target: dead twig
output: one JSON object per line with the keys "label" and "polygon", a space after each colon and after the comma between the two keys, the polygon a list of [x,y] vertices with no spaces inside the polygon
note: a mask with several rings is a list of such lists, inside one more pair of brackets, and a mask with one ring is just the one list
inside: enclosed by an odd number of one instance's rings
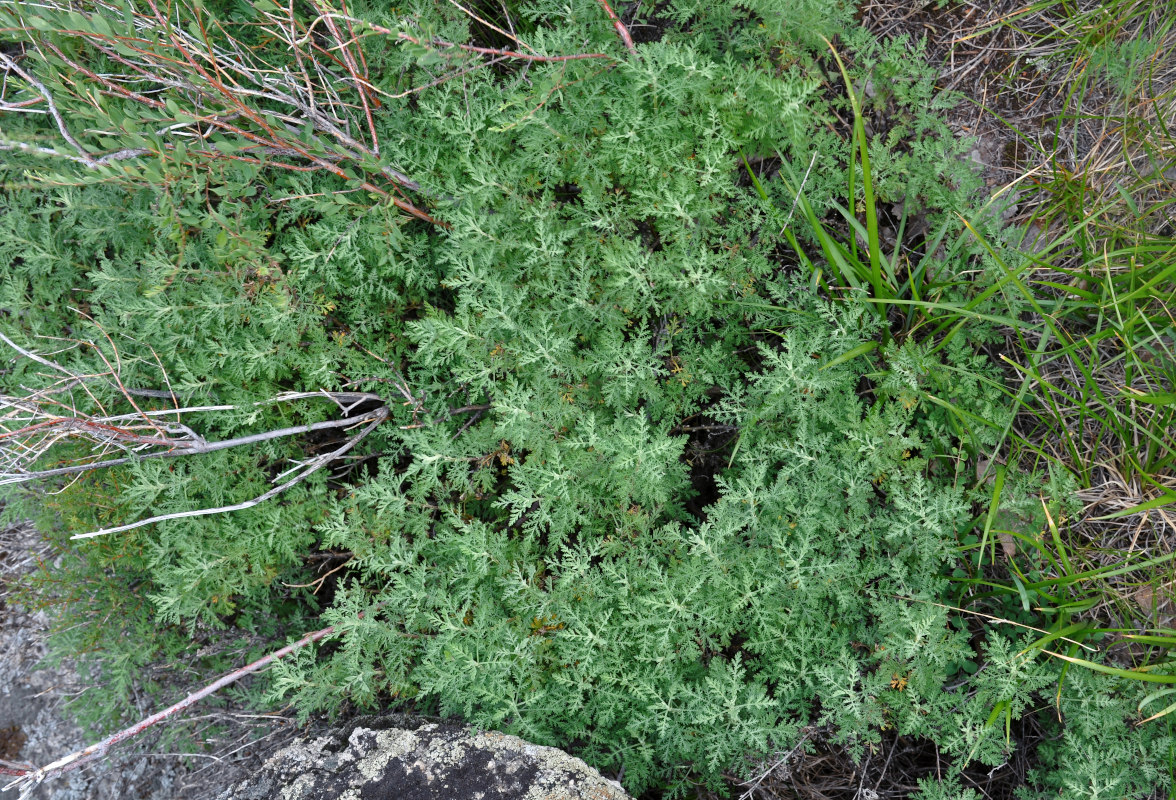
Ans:
{"label": "dead twig", "polygon": [[1,791],[20,790],[19,800],[27,798],[36,787],[45,781],[78,768],[85,764],[105,756],[114,745],[132,738],[246,676],[259,671],[274,662],[308,645],[326,638],[335,632],[335,626],[329,626],[308,634],[297,641],[222,677],[198,691],[190,694],[180,701],[96,743],[61,758],[43,767],[26,769],[6,767],[0,767],[0,773],[19,776],[4,786]]}
{"label": "dead twig", "polygon": [[348,452],[384,421],[389,413],[387,407],[380,407],[369,417],[371,421],[362,431],[335,450],[314,458],[298,467],[302,472],[291,479],[250,500],[235,504],[205,509],[200,509],[161,515],[114,527],[71,536],[70,539],[85,539],[129,530],[164,521],[233,512],[250,508],[269,500],[300,483],[327,464]]}
{"label": "dead twig", "polygon": [[[56,386],[22,397],[0,396],[0,418],[0,485],[22,483],[113,467],[143,460],[205,454],[318,431],[364,427],[335,449],[307,460],[276,479],[294,471],[295,476],[250,500],[230,505],[166,514],[74,536],[76,540],[129,530],[162,521],[232,512],[256,506],[286,491],[354,448],[391,414],[387,404],[377,395],[365,392],[315,392],[285,393],[256,405],[316,398],[332,400],[339,408],[344,418],[292,426],[211,443],[181,420],[185,413],[238,410],[238,406],[222,405],[143,410],[133,400],[117,374],[122,362],[117,358],[114,366],[102,355],[107,372],[86,376],[19,346],[0,333],[1,339],[22,355],[65,376]],[[58,401],[54,395],[67,388],[97,379],[115,385],[136,413],[91,415]],[[98,453],[95,459],[42,470],[28,469],[60,441],[73,438],[94,443]],[[377,407],[356,418],[350,415],[363,403],[378,403]],[[114,449],[124,451],[123,457],[103,458]],[[173,415],[176,421],[163,421],[156,418]],[[95,407],[103,407],[91,394]],[[173,393],[162,393],[175,402]],[[60,406],[69,413],[57,413]]]}
{"label": "dead twig", "polygon": [[20,67],[14,59],[0,51],[0,64],[7,70],[16,74],[39,93],[44,100],[49,113],[52,117],[59,132],[63,137],[77,153],[82,163],[92,167],[99,164],[94,158],[77,140],[71,133],[55,103],[51,94],[44,84]]}
{"label": "dead twig", "polygon": [[[208,442],[198,435],[183,439],[165,439],[143,436],[95,421],[70,417],[51,420],[38,426],[29,426],[0,434],[0,440],[43,430],[65,429],[66,433],[79,433],[91,438],[101,434],[108,434],[102,441],[130,442],[167,448],[160,451],[30,472],[22,471],[6,474],[0,470],[0,485],[24,483],[55,477],[124,465],[128,463],[150,459],[169,458],[209,453],[295,435],[311,433],[324,430],[352,427],[367,420],[341,419],[288,427],[227,440]],[[40,456],[46,448],[31,449],[26,447],[26,451]],[[207,407],[218,410],[237,410],[236,406]],[[149,412],[173,414],[177,411],[169,409],[163,412]],[[181,409],[181,411],[208,409]],[[0,398],[1,403],[8,398]]]}

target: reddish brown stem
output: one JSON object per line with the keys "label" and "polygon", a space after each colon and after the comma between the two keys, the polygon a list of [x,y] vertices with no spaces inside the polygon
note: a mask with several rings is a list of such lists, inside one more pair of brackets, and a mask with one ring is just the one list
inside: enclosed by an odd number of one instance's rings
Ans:
{"label": "reddish brown stem", "polygon": [[630,53],[636,54],[636,49],[635,44],[627,28],[614,11],[607,0],[597,0],[613,23],[616,30],[621,39]]}
{"label": "reddish brown stem", "polygon": [[344,40],[343,35],[332,18],[326,17],[326,23],[332,35],[340,45],[340,53],[344,63],[344,68],[351,78],[360,97],[367,121],[372,142],[372,150],[375,155],[379,155],[379,144],[375,127],[367,97],[367,84],[366,75],[361,78],[356,60],[348,48],[348,43],[354,43],[359,50],[359,42],[354,39]]}
{"label": "reddish brown stem", "polygon": [[[318,167],[346,180],[350,179],[341,168],[308,152],[299,141],[278,136],[262,117],[239,101],[214,78],[197,65],[193,65],[207,82],[225,97],[241,115],[257,124],[272,138],[266,139],[215,117],[203,120],[217,127],[245,138],[264,148],[278,147],[291,150],[310,161]],[[74,69],[99,83],[109,90],[140,103],[158,109],[166,108],[164,103],[129,90],[115,82],[101,76],[69,58],[50,42],[47,46],[67,64]],[[449,228],[448,224],[438,220],[412,204],[392,195],[386,190],[376,186],[368,181],[362,181],[361,188],[389,198],[395,206],[417,218],[443,228]],[[276,162],[275,166],[287,166]]]}
{"label": "reddish brown stem", "polygon": [[162,437],[140,435],[125,429],[75,417],[62,417],[33,424],[16,430],[0,433],[0,439],[22,436],[34,431],[47,428],[64,428],[70,430],[84,430],[95,431],[108,434],[111,438],[124,442],[165,446],[188,446],[191,442],[175,442]]}

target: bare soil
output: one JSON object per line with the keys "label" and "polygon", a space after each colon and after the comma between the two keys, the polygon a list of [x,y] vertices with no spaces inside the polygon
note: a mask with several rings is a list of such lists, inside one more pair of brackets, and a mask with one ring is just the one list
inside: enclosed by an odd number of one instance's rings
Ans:
{"label": "bare soil", "polygon": [[[195,754],[167,752],[158,735],[148,734],[118,747],[105,759],[46,782],[27,796],[32,800],[204,800],[257,769],[274,752],[299,734],[319,730],[297,726],[289,713],[258,714],[222,704],[215,710],[197,708],[170,724],[186,727],[192,740],[203,740],[206,750]],[[49,651],[52,623],[47,614],[22,608],[13,597],[16,582],[48,557],[48,549],[32,525],[12,525],[0,530],[0,766],[43,766],[101,739],[99,732],[81,730],[67,702],[85,703],[86,694],[102,689],[85,683],[69,662],[51,668],[43,662]],[[140,718],[157,711],[154,700],[142,695],[137,705]],[[0,800],[16,800],[17,791],[0,791]],[[0,788],[11,779],[0,774]]]}

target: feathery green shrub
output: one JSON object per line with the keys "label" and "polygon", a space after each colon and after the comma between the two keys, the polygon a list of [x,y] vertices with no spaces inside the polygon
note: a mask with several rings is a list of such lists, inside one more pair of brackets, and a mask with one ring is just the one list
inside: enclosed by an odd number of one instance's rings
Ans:
{"label": "feathery green shrub", "polygon": [[[78,375],[115,371],[119,380],[70,389],[72,408],[133,410],[126,386],[174,393],[136,400],[140,407],[236,406],[185,417],[209,441],[326,420],[338,411],[325,401],[272,402],[284,393],[353,388],[379,393],[393,413],[354,454],[269,502],[232,514],[173,520],[76,544],[65,533],[256,498],[295,460],[325,451],[338,439],[295,436],[184,459],[136,460],[13,504],[9,514],[36,505],[66,558],[40,588],[61,602],[62,646],[94,651],[97,665],[126,687],[144,665],[227,628],[285,634],[333,623],[338,635],[279,664],[253,692],[255,702],[292,698],[301,711],[402,702],[573,749],[635,790],[712,782],[750,756],[793,745],[803,727],[827,725],[836,739],[866,749],[887,729],[931,740],[955,763],[1003,764],[1013,746],[1001,721],[1036,713],[1058,736],[1037,748],[1041,767],[1026,790],[1139,795],[1161,782],[1173,745],[1169,722],[1129,727],[1139,695],[1131,682],[1070,670],[1056,720],[1050,702],[1064,664],[1031,646],[1041,635],[956,612],[961,548],[973,545],[992,494],[975,467],[1001,440],[1013,409],[985,349],[1016,296],[1008,269],[958,224],[977,187],[934,109],[932,86],[904,45],[878,45],[854,28],[848,6],[823,0],[643,4],[629,9],[651,26],[629,55],[596,1],[476,6],[490,27],[449,4],[414,2],[394,8],[296,6],[292,19],[343,74],[359,62],[321,42],[331,19],[362,52],[369,91],[341,79],[335,87],[348,125],[219,85],[247,83],[244,71],[104,85],[99,77],[175,57],[179,30],[263,76],[266,68],[303,69],[266,35],[285,10],[261,1],[170,5],[158,22],[136,4],[4,4],[6,46],[52,95],[93,164],[80,166],[47,115],[6,121],[0,141],[9,144],[0,222],[0,326],[25,348],[49,354]],[[891,254],[886,293],[847,288],[819,253],[858,257],[857,216],[900,205],[927,230],[921,253]],[[872,87],[870,166],[855,157],[839,75],[824,39],[836,40],[856,92]],[[2,379],[10,396],[58,385],[42,364],[15,358]],[[515,35],[541,56],[602,55],[561,61],[475,54],[458,46],[518,51]],[[991,612],[1035,624],[1016,604]],[[1041,511],[1025,511],[1028,533],[1044,528]],[[1033,508],[1014,488],[1013,479],[1003,503]],[[140,611],[110,624],[130,596]],[[338,570],[318,581],[322,558]]]}

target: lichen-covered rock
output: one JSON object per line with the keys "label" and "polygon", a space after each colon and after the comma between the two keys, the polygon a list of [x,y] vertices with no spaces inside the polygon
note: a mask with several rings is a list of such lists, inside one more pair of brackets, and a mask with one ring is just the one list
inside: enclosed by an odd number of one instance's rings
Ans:
{"label": "lichen-covered rock", "polygon": [[417,719],[397,715],[380,718],[361,718],[328,736],[298,742],[273,755],[259,774],[223,792],[216,800],[630,800],[618,784],[604,778],[582,761],[557,749],[532,745],[518,738],[494,732],[475,732],[459,725],[427,723]]}

